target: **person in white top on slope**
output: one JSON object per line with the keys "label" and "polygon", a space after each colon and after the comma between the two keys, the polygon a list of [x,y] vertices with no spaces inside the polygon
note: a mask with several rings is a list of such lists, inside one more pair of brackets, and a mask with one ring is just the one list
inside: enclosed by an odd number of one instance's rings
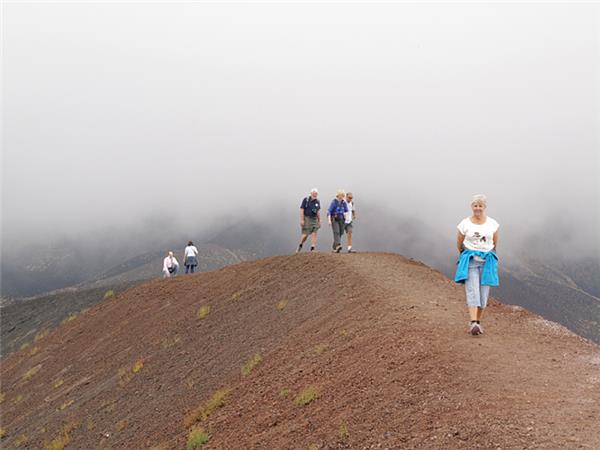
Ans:
{"label": "person in white top on slope", "polygon": [[179,268],[179,264],[172,251],[169,251],[167,256],[164,258],[163,265],[163,278],[175,277]]}
{"label": "person in white top on slope", "polygon": [[198,260],[197,258],[198,254],[198,250],[194,245],[192,241],[189,241],[184,251],[184,259],[185,273],[194,273],[195,268],[198,264]]}
{"label": "person in white top on slope", "polygon": [[345,220],[344,229],[346,233],[347,237],[348,247],[348,253],[356,253],[352,249],[353,223],[356,218],[356,212],[352,193],[348,192],[346,195],[346,202],[348,206],[348,210],[345,214]]}

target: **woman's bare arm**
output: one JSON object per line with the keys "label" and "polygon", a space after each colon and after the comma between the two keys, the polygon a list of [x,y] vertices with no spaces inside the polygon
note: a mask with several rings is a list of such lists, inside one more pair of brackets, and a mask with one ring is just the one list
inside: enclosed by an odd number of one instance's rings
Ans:
{"label": "woman's bare arm", "polygon": [[465,237],[459,230],[457,233],[457,248],[459,253],[461,253],[463,249],[463,244]]}

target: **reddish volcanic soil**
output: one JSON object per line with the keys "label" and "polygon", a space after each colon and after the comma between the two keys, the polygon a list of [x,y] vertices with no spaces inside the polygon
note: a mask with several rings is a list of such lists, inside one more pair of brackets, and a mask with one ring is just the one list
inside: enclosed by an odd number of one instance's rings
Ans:
{"label": "reddish volcanic soil", "polygon": [[[468,335],[463,288],[420,263],[392,254],[302,254],[239,264],[221,270],[143,284],[97,306],[20,351],[1,359],[2,448],[40,449],[52,444],[70,449],[185,449],[190,428],[200,426],[211,435],[204,449],[324,449],[328,448],[447,449],[600,449],[600,347],[519,308],[493,303],[484,316],[485,335],[476,337]],[[262,359],[250,373],[242,376],[241,367],[257,353]],[[211,396],[225,388],[223,403],[207,408]],[[296,404],[300,393],[312,387],[305,405]],[[197,317],[201,306],[211,307],[205,318]]]}

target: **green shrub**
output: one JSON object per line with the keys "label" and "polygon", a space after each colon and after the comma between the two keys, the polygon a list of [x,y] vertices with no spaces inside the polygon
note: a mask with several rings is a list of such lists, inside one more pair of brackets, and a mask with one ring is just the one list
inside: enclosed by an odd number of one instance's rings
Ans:
{"label": "green shrub", "polygon": [[104,300],[106,300],[114,297],[115,295],[114,291],[112,289],[107,291],[106,291],[103,297]]}
{"label": "green shrub", "polygon": [[241,371],[242,376],[247,376],[262,360],[262,356],[258,353],[251,358],[242,366]]}
{"label": "green shrub", "polygon": [[210,311],[210,306],[206,305],[201,307],[200,307],[197,314],[198,319],[201,320],[205,319],[208,315]]}
{"label": "green shrub", "polygon": [[305,406],[313,401],[318,398],[318,393],[315,387],[311,386],[299,393],[295,400],[296,405],[301,406]]}
{"label": "green shrub", "polygon": [[199,448],[208,442],[210,438],[209,434],[201,428],[195,428],[190,431],[188,438],[186,450],[195,450]]}

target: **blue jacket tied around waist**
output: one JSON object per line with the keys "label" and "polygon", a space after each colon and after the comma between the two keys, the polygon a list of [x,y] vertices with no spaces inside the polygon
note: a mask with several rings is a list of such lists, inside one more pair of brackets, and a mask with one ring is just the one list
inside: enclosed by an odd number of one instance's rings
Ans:
{"label": "blue jacket tied around waist", "polygon": [[477,256],[485,260],[481,278],[481,285],[494,286],[499,286],[498,267],[498,257],[494,251],[487,252],[470,250],[463,250],[459,259],[455,277],[455,282],[464,283],[468,278],[468,268],[471,257]]}

